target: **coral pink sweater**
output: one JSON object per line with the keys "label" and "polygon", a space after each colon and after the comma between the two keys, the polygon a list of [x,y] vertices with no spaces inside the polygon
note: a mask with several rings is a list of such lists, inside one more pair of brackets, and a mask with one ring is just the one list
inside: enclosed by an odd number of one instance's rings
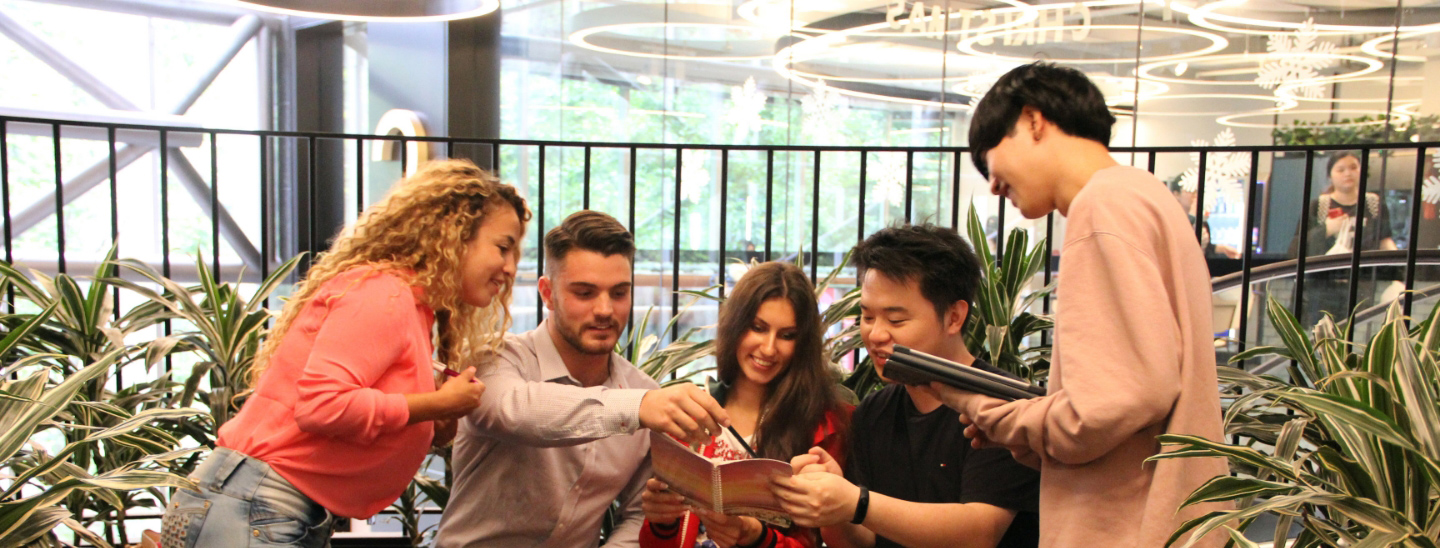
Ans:
{"label": "coral pink sweater", "polygon": [[[1222,433],[1213,338],[1209,276],[1193,230],[1180,206],[1152,174],[1120,165],[1098,171],[1075,198],[1069,210],[1059,272],[1053,360],[1047,397],[1007,403],[985,397],[966,412],[993,439],[1041,461],[1041,547],[1160,547],[1183,522],[1220,507],[1213,505],[1178,509],[1184,498],[1208,479],[1229,473],[1221,458],[1144,461],[1162,449],[1155,437],[1165,433],[1196,435],[1219,441]],[[1223,535],[1209,535],[1202,546],[1219,546]]]}
{"label": "coral pink sweater", "polygon": [[256,389],[239,413],[220,429],[217,443],[265,462],[307,496],[339,516],[358,518],[371,517],[398,498],[421,464],[434,434],[430,421],[408,426],[409,414],[405,394],[435,391],[430,332],[435,317],[422,298],[422,292],[395,274],[366,266],[353,268],[325,283],[292,323]]}

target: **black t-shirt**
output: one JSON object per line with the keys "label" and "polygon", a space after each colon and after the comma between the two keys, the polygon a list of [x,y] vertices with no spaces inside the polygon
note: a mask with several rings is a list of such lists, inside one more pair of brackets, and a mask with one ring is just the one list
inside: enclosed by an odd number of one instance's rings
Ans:
{"label": "black t-shirt", "polygon": [[[866,398],[854,411],[851,428],[851,448],[847,456],[845,474],[847,479],[874,492],[908,501],[927,503],[982,503],[1017,511],[1016,516],[998,546],[1002,548],[1032,548],[1038,545],[1038,508],[1039,472],[1015,461],[1007,450],[995,448],[976,450],[971,447],[958,420],[958,413],[943,405],[930,413],[920,413],[902,385],[891,385]],[[901,546],[877,534],[876,548]],[[990,372],[1009,375],[977,359],[974,366]]]}

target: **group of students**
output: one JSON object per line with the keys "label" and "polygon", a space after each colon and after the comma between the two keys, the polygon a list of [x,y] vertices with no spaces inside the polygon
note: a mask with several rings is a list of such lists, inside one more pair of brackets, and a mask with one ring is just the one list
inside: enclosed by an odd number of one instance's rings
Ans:
{"label": "group of students", "polygon": [[[1011,70],[977,105],[970,138],[975,166],[1030,219],[1058,210],[1070,220],[1062,252],[1049,395],[1011,403],[942,386],[888,385],[851,408],[836,390],[813,286],[798,267],[777,261],[752,267],[738,280],[720,310],[715,343],[717,381],[708,391],[688,382],[661,387],[614,350],[631,312],[634,239],[616,219],[593,210],[574,213],[543,236],[544,271],[537,284],[548,317],[532,331],[509,336],[509,300],[529,210],[514,189],[462,160],[430,163],[365,212],[314,265],[285,307],[258,359],[252,392],[238,415],[221,428],[215,450],[192,476],[199,488],[176,491],[163,524],[164,547],[327,546],[334,517],[366,518],[399,497],[431,447],[453,442],[453,489],[438,529],[437,546],[596,546],[608,508],[619,506],[606,546],[1002,546],[1162,546],[1179,524],[1215,508],[1180,504],[1194,488],[1227,470],[1220,459],[1145,460],[1161,450],[1156,435],[1174,433],[1221,437],[1206,269],[1185,214],[1153,175],[1114,163],[1106,148],[1113,119],[1094,84],[1077,71],[1039,62]],[[860,334],[880,376],[897,343],[998,374],[968,352],[963,335],[980,280],[980,260],[954,230],[924,224],[886,227],[858,244],[852,256],[861,289]],[[650,472],[649,430],[674,436],[709,456],[735,460],[754,456],[790,461],[795,475],[772,478],[771,490],[795,523],[790,528],[688,506]]]}

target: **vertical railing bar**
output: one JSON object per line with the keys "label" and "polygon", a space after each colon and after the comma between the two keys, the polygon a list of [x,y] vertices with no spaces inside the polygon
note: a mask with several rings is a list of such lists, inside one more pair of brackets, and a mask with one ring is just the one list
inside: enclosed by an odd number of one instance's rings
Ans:
{"label": "vertical railing bar", "polygon": [[727,231],[728,177],[729,149],[721,149],[719,220],[718,275],[719,294],[722,300],[725,296],[726,283],[725,274]]}
{"label": "vertical railing bar", "polygon": [[493,173],[496,177],[499,177],[501,173],[501,148],[499,142],[491,142],[492,163]]}
{"label": "vertical railing bar", "polygon": [[[1249,321],[1249,313],[1251,269],[1254,252],[1254,233],[1256,203],[1258,195],[1258,168],[1259,152],[1250,151],[1250,166],[1247,193],[1245,223],[1243,228],[1242,259],[1242,273],[1239,330],[1237,337],[1240,351],[1245,350],[1247,339],[1247,329]],[[1244,364],[1240,362],[1239,366],[1243,368]]]}
{"label": "vertical railing bar", "polygon": [[1315,150],[1305,150],[1304,179],[1302,185],[1302,212],[1300,223],[1295,282],[1292,306],[1296,318],[1304,322],[1304,302],[1303,297],[1305,281],[1305,269],[1308,258],[1308,227],[1312,210],[1309,202],[1312,189],[1313,170],[1315,157]]}
{"label": "vertical railing bar", "polygon": [[[318,253],[322,252],[321,245],[322,238],[317,234],[316,212],[317,208],[317,180],[318,167],[317,137],[312,134],[307,138],[307,171],[308,175],[306,189],[308,198],[307,203],[308,211],[306,212],[308,241],[306,246],[310,253],[304,267],[307,272]],[[405,171],[402,155],[402,178]]]}
{"label": "vertical railing bar", "polygon": [[[160,198],[162,243],[161,247],[162,269],[162,276],[168,279],[172,276],[171,272],[168,195],[168,132],[162,129],[159,133],[159,146],[158,150],[160,165]],[[163,331],[166,338],[172,334],[172,321],[168,317],[163,323]],[[168,373],[173,370],[173,363],[172,354],[167,354],[165,358],[165,372]]]}
{"label": "vertical railing bar", "polygon": [[1205,199],[1206,173],[1208,150],[1202,149],[1199,153],[1199,164],[1197,170],[1197,181],[1194,199],[1195,207],[1195,219],[1193,227],[1197,241],[1201,239],[1203,227],[1205,222]]}
{"label": "vertical railing bar", "polygon": [[675,326],[671,333],[671,342],[677,340],[680,329],[678,319],[679,282],[681,246],[681,230],[680,226],[682,203],[681,191],[683,166],[683,148],[676,148],[674,184],[674,195],[673,236],[674,248],[672,258],[671,303],[671,320]]}
{"label": "vertical railing bar", "polygon": [[765,240],[765,261],[772,261],[772,240],[773,206],[774,166],[774,149],[767,149],[767,156],[766,181],[766,195],[765,199],[766,207]]}
{"label": "vertical railing bar", "polygon": [[869,154],[865,149],[858,152],[860,156],[859,169],[859,181],[858,202],[857,225],[857,244],[865,239],[865,235],[866,221],[865,217],[866,205],[865,201],[866,197],[868,158]]}
{"label": "vertical railing bar", "polygon": [[405,178],[408,171],[408,142],[402,135],[399,139],[398,147],[400,159],[400,178]]}
{"label": "vertical railing bar", "polygon": [[63,212],[64,202],[62,171],[61,128],[59,123],[52,124],[53,139],[55,204],[57,236],[57,272],[62,274],[66,272],[64,216]]}
{"label": "vertical railing bar", "polygon": [[[162,269],[162,275],[168,279],[171,275],[170,244],[169,236],[168,177],[168,134],[166,130],[159,130],[159,143],[160,179],[161,235],[162,243],[161,247]],[[167,336],[169,325],[167,319]]]}
{"label": "vertical railing bar", "polygon": [[[1046,215],[1045,249],[1043,287],[1049,287],[1053,277],[1054,213]],[[1050,315],[1052,306],[1051,302],[1055,292],[1051,291],[1042,300],[1042,314]],[[1051,330],[1041,331],[1041,346],[1049,344]]]}
{"label": "vertical railing bar", "polygon": [[[118,212],[118,188],[117,177],[118,167],[116,155],[117,138],[115,126],[109,126],[107,130],[107,158],[110,196],[109,197],[112,246],[118,260],[119,256],[118,235],[119,231]],[[112,303],[112,320],[119,320],[121,309],[119,302],[119,286],[113,286],[111,295]],[[124,367],[115,367],[115,391],[121,391],[126,386],[123,377]]]}
{"label": "vertical railing bar", "polygon": [[[270,242],[269,227],[269,190],[267,182],[267,174],[269,170],[267,138],[262,134],[257,136],[259,147],[259,160],[260,220],[260,247],[261,251],[260,266],[261,281],[267,279],[269,275]],[[269,308],[271,299],[267,295],[264,300],[264,307]]]}
{"label": "vertical railing bar", "polygon": [[1408,318],[1412,314],[1413,296],[1418,247],[1418,241],[1419,220],[1421,213],[1422,189],[1424,181],[1426,147],[1421,147],[1417,149],[1416,174],[1413,182],[1411,202],[1411,208],[1404,288],[1408,291],[1404,292],[1403,314]]}
{"label": "vertical railing bar", "polygon": [[[455,141],[452,139],[448,139],[445,141],[446,149],[446,159],[454,159],[454,155]],[[496,171],[498,172],[498,167]]]}
{"label": "vertical railing bar", "polygon": [[[1356,202],[1354,236],[1352,240],[1351,263],[1349,278],[1349,292],[1345,314],[1348,319],[1358,304],[1358,288],[1360,265],[1360,260],[1364,231],[1364,218],[1368,210],[1366,199],[1370,149],[1362,147],[1360,157],[1360,179],[1358,193],[1359,198]],[[1353,341],[1356,326],[1352,324],[1347,331],[1347,341]]]}
{"label": "vertical railing bar", "polygon": [[[540,145],[538,153],[537,206],[536,224],[537,228],[537,262],[536,315],[537,326],[544,320],[544,303],[539,293],[538,286],[538,277],[544,275],[545,270],[545,250],[544,246],[545,226],[545,182],[546,160],[546,145]],[[492,161],[493,159],[494,148],[492,148]]]}
{"label": "vertical railing bar", "polygon": [[[110,208],[112,247],[115,251],[118,259],[119,253],[118,237],[119,233],[118,209],[118,186],[117,177],[118,173],[117,152],[117,141],[116,128],[112,126],[107,128],[108,173],[110,190],[109,202]],[[120,316],[119,295],[119,286],[112,287],[113,319],[118,320]],[[120,384],[122,368],[117,368],[117,390],[124,387]]]}
{"label": "vertical railing bar", "polygon": [[907,224],[912,223],[913,181],[913,172],[914,150],[906,150],[906,157],[905,189],[904,194],[904,219]]}
{"label": "vertical railing bar", "polygon": [[957,150],[953,152],[952,189],[952,221],[951,225],[958,233],[959,229],[960,187],[961,151]]}
{"label": "vertical railing bar", "polygon": [[819,252],[818,248],[820,204],[821,154],[821,150],[814,151],[813,165],[812,216],[811,249],[810,272],[813,284],[818,282],[818,268]]}
{"label": "vertical railing bar", "polygon": [[[632,146],[629,150],[628,205],[628,221],[627,228],[634,236],[636,220],[636,206],[638,163],[638,149]],[[634,330],[635,300],[632,296],[630,313],[627,320],[627,331]],[[634,355],[634,345],[626,345],[626,358],[631,360],[637,359]],[[631,276],[631,294],[634,294],[635,269],[632,261]],[[636,335],[632,332],[632,338]]]}
{"label": "vertical railing bar", "polygon": [[211,214],[212,272],[213,280],[218,284],[222,278],[220,269],[219,248],[220,244],[219,225],[218,172],[218,134],[212,131],[209,135],[210,139],[211,186],[210,207]]}
{"label": "vertical railing bar", "polygon": [[1148,157],[1147,170],[1153,174],[1155,172],[1157,161],[1157,152],[1152,150],[1148,153]]}
{"label": "vertical railing bar", "polygon": [[592,166],[592,147],[588,145],[584,147],[584,153],[583,184],[582,209],[590,209],[591,180]]}
{"label": "vertical railing bar", "polygon": [[[1006,238],[1005,223],[1005,209],[1006,197],[1002,195],[997,197],[997,220],[996,249],[995,258],[998,264],[1004,253],[1004,247]],[[1024,254],[1024,249],[1020,251]]]}
{"label": "vertical railing bar", "polygon": [[356,185],[355,189],[356,193],[356,218],[358,218],[365,208],[364,165],[365,167],[364,151],[365,139],[362,137],[356,139]]}
{"label": "vertical railing bar", "polygon": [[[5,248],[5,260],[7,264],[14,265],[12,224],[10,203],[11,193],[9,171],[8,136],[8,121],[0,118],[0,205],[3,205],[4,224],[3,233]],[[7,283],[6,295],[7,313],[15,313],[14,298],[14,286]]]}

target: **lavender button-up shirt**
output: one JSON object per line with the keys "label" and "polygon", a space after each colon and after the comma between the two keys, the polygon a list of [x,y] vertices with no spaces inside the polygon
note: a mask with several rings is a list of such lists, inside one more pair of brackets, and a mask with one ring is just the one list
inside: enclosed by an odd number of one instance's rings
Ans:
{"label": "lavender button-up shirt", "polygon": [[618,354],[611,354],[609,377],[602,385],[586,388],[569,375],[544,322],[537,329],[518,335],[509,335],[500,355],[479,377],[488,386],[479,408],[461,422],[453,453],[454,486],[441,522],[436,545],[440,548],[474,547],[596,547],[605,510],[618,498],[622,503],[621,519],[606,546],[635,547],[644,518],[640,498],[645,480],[651,477],[648,434],[639,431],[638,408],[645,393],[659,385]]}

